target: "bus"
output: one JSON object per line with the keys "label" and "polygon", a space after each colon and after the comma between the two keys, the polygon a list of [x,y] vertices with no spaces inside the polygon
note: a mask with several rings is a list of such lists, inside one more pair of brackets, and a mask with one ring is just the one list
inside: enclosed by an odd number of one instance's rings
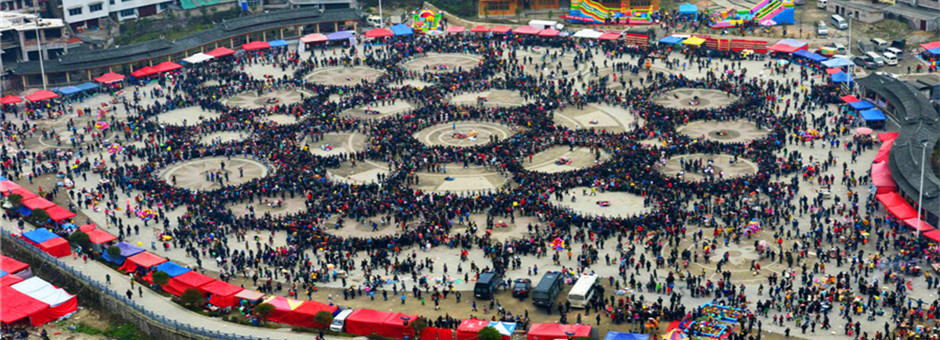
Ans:
{"label": "bus", "polygon": [[572,307],[577,308],[586,308],[588,303],[592,298],[597,287],[598,279],[598,275],[582,275],[569,292],[567,298]]}

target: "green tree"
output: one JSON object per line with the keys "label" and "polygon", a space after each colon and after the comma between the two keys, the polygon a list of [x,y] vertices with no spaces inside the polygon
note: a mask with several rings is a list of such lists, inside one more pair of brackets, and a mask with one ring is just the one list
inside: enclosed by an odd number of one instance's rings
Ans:
{"label": "green tree", "polygon": [[152,278],[154,283],[160,286],[163,286],[167,284],[170,278],[169,274],[163,271],[157,271],[153,273]]}
{"label": "green tree", "polygon": [[493,327],[487,326],[478,331],[478,340],[500,340],[503,338],[500,332]]}
{"label": "green tree", "polygon": [[262,303],[253,308],[253,313],[257,315],[262,321],[266,321],[267,317],[275,311],[275,306],[268,303]]}
{"label": "green tree", "polygon": [[321,326],[321,328],[328,328],[331,323],[332,323],[333,319],[333,314],[329,312],[325,311],[319,311],[313,317],[315,322]]}
{"label": "green tree", "polygon": [[117,246],[112,245],[106,249],[108,255],[112,258],[116,258],[120,257],[121,253],[121,249]]}
{"label": "green tree", "polygon": [[91,244],[90,238],[88,234],[82,231],[76,231],[69,236],[69,240],[73,245],[78,246],[84,249],[88,249]]}
{"label": "green tree", "polygon": [[32,210],[32,211],[29,217],[30,221],[40,225],[44,224],[49,220],[49,216],[47,212],[45,210],[41,209],[35,209],[37,210]]}
{"label": "green tree", "polygon": [[204,300],[203,294],[198,290],[194,288],[189,288],[184,291],[180,297],[180,300],[183,305],[189,308],[193,309],[201,307]]}
{"label": "green tree", "polygon": [[23,195],[14,193],[9,195],[7,199],[10,204],[11,204],[13,209],[17,209],[22,206]]}
{"label": "green tree", "polygon": [[410,326],[411,326],[415,333],[415,338],[419,338],[422,333],[425,329],[429,327],[427,320],[422,317],[420,317],[410,322]]}

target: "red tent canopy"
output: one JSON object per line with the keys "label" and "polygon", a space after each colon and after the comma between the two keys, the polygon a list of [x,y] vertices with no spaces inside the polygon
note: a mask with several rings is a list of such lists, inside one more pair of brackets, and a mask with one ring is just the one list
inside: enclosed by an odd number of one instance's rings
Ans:
{"label": "red tent canopy", "polygon": [[886,142],[890,140],[896,140],[899,134],[898,132],[886,132],[884,133],[879,133],[878,135],[878,139],[883,142]]}
{"label": "red tent canopy", "polygon": [[[826,71],[827,74],[830,75],[838,73],[843,72],[842,69],[838,68],[827,68]],[[856,101],[858,101],[857,99]]]}
{"label": "red tent canopy", "polygon": [[266,49],[271,47],[269,43],[264,41],[253,41],[242,45],[242,48],[247,51],[252,50]]}
{"label": "red tent canopy", "polygon": [[301,43],[310,43],[325,42],[329,40],[325,35],[317,33],[313,33],[300,38]]}
{"label": "red tent canopy", "polygon": [[219,280],[214,281],[199,287],[207,293],[211,294],[209,302],[214,305],[220,307],[232,307],[237,305],[238,301],[235,295],[244,290],[244,288]]}
{"label": "red tent canopy", "polygon": [[547,30],[543,30],[538,33],[538,36],[543,37],[554,37],[558,36],[561,32],[557,30],[553,29],[545,29]]}
{"label": "red tent canopy", "polygon": [[618,33],[612,33],[608,32],[601,35],[598,39],[603,40],[616,40],[620,38],[620,34]]}
{"label": "red tent canopy", "polygon": [[90,223],[92,224],[86,224],[79,227],[79,230],[87,233],[88,232],[97,229],[97,227],[95,223]]}
{"label": "red tent canopy", "polygon": [[893,179],[888,162],[873,163],[871,170],[872,184],[878,188],[878,193],[888,192],[897,190],[897,183]]}
{"label": "red tent canopy", "polygon": [[932,42],[920,44],[920,48],[921,47],[928,50],[938,48],[936,47],[940,47],[940,41],[936,41]]}
{"label": "red tent canopy", "polygon": [[494,33],[504,34],[510,32],[511,30],[512,29],[506,26],[500,26],[502,25],[492,28],[490,31]]}
{"label": "red tent canopy", "polygon": [[896,192],[888,192],[890,193],[878,194],[877,193],[876,197],[886,208],[888,207],[900,205],[906,205],[908,204],[902,196]]}
{"label": "red tent canopy", "polygon": [[939,242],[940,242],[940,230],[933,230],[922,233],[922,236],[926,237],[934,241]]}
{"label": "red tent canopy", "polygon": [[476,33],[486,33],[490,31],[490,29],[484,26],[480,25],[477,26],[471,29],[471,32]]}
{"label": "red tent canopy", "polygon": [[234,54],[236,52],[235,51],[225,47],[219,47],[210,51],[205,53],[205,54],[218,58]]}
{"label": "red tent canopy", "polygon": [[538,35],[542,30],[526,25],[528,26],[523,26],[513,30],[511,31],[516,34],[531,35]]}
{"label": "red tent canopy", "polygon": [[[0,322],[7,324],[13,323],[34,315],[38,316],[51,306],[16,290],[8,286],[0,286],[0,301],[4,301],[0,306]],[[38,319],[35,321],[31,320],[32,326],[40,326],[41,324]]]}
{"label": "red tent canopy", "polygon": [[321,325],[314,321],[314,316],[317,312],[324,311],[334,314],[338,311],[338,307],[334,306],[330,306],[319,302],[311,301],[304,301],[303,303],[288,314],[287,319],[283,322],[291,325],[318,329],[327,327],[330,325]]}
{"label": "red tent canopy", "polygon": [[155,255],[145,251],[127,258],[123,265],[117,269],[127,272],[131,272],[137,270],[139,266],[148,269],[156,265],[163,263],[167,261],[166,259]]}
{"label": "red tent canopy", "polygon": [[76,216],[76,214],[60,206],[57,205],[51,208],[45,209],[51,220],[58,222],[72,218]]}
{"label": "red tent canopy", "polygon": [[[583,325],[566,325],[550,323],[545,323],[541,324],[532,324],[527,335],[527,340],[551,340],[584,337],[589,337],[591,332],[591,326]],[[566,333],[573,333],[572,337],[566,334]]]}
{"label": "red tent canopy", "polygon": [[106,73],[99,77],[94,78],[94,80],[100,83],[107,84],[111,84],[117,82],[123,81],[125,78],[123,75],[111,72],[107,73]]}
{"label": "red tent canopy", "polygon": [[383,336],[395,338],[403,338],[407,327],[404,323],[402,317],[409,317],[409,320],[414,320],[418,317],[411,315],[407,315],[399,313],[392,313],[366,309],[358,309],[348,316],[346,322],[346,331],[350,333],[366,336],[374,332]]}
{"label": "red tent canopy", "polygon": [[163,290],[174,295],[179,296],[188,289],[193,288],[202,291],[200,287],[214,281],[214,279],[196,272],[197,271],[190,271],[183,274],[170,278],[167,284],[163,286]]}
{"label": "red tent canopy", "polygon": [[0,191],[1,191],[6,195],[8,191],[10,191],[18,189],[23,189],[22,187],[12,181],[4,180],[5,181],[0,181]]}
{"label": "red tent canopy", "polygon": [[132,72],[131,75],[138,78],[152,75],[158,73],[158,72],[155,68],[148,66],[144,67]]}
{"label": "red tent canopy", "polygon": [[457,33],[462,33],[466,31],[465,27],[461,26],[451,26],[446,29],[446,33],[456,34]]}
{"label": "red tent canopy", "polygon": [[106,231],[99,229],[95,229],[86,232],[88,235],[90,240],[92,244],[104,244],[112,241],[117,240],[117,237],[106,232]]}
{"label": "red tent canopy", "polygon": [[9,274],[2,277],[0,277],[0,286],[9,286],[20,282],[24,280],[24,279],[14,275],[9,275]]}
{"label": "red tent canopy", "polygon": [[895,140],[891,139],[883,142],[881,146],[874,159],[874,162],[883,162],[888,161],[890,156],[890,152],[893,146]]}
{"label": "red tent canopy", "polygon": [[36,102],[50,99],[57,98],[59,95],[54,92],[46,90],[40,90],[26,96],[26,99],[32,102]]}
{"label": "red tent canopy", "polygon": [[176,63],[169,61],[165,61],[155,66],[154,69],[159,73],[161,73],[176,70],[182,68],[182,66]]}
{"label": "red tent canopy", "polygon": [[14,274],[23,270],[24,270],[30,267],[27,264],[22,262],[0,254],[0,270],[1,270],[9,274]]}
{"label": "red tent canopy", "polygon": [[21,195],[23,200],[24,200],[32,198],[39,196],[24,188],[21,187],[9,190],[4,190],[3,193],[5,196],[12,193],[13,194],[17,194]]}
{"label": "red tent canopy", "polygon": [[377,28],[370,30],[365,33],[365,36],[370,38],[389,37],[393,36],[394,34],[390,29],[382,28]]}
{"label": "red tent canopy", "polygon": [[[851,103],[860,101],[858,98],[853,95],[848,95],[840,97],[841,100],[846,103]],[[841,69],[838,71],[841,72]]]}
{"label": "red tent canopy", "polygon": [[59,258],[71,255],[71,250],[68,241],[60,237],[51,239],[39,244],[39,248],[43,251],[55,257]]}
{"label": "red tent canopy", "polygon": [[0,104],[5,104],[3,105],[9,104],[13,104],[22,102],[22,99],[18,96],[13,95],[9,95],[1,98],[0,99]]}
{"label": "red tent canopy", "polygon": [[32,198],[21,200],[23,205],[31,210],[52,208],[50,207],[56,206],[56,204],[40,196],[37,196]]}
{"label": "red tent canopy", "polygon": [[887,208],[888,212],[890,213],[900,220],[904,220],[917,217],[917,210],[908,204],[898,205],[892,206]]}
{"label": "red tent canopy", "polygon": [[483,328],[489,325],[490,321],[474,319],[470,319],[466,320],[463,320],[457,329],[457,340],[476,340],[478,332]]}
{"label": "red tent canopy", "polygon": [[[915,217],[915,218],[904,219],[904,223],[910,226],[912,229],[917,230],[919,229],[922,232],[931,231],[936,229],[925,221],[919,220]],[[918,228],[918,221],[920,221],[920,225]]]}

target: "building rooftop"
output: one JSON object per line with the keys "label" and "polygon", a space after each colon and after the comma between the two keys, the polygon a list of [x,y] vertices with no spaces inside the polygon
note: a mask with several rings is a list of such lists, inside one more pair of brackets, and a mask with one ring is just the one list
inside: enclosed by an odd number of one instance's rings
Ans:
{"label": "building rooftop", "polygon": [[940,11],[922,7],[914,7],[910,5],[902,3],[898,3],[884,8],[885,12],[906,17],[909,17],[926,20],[934,20],[940,17]]}

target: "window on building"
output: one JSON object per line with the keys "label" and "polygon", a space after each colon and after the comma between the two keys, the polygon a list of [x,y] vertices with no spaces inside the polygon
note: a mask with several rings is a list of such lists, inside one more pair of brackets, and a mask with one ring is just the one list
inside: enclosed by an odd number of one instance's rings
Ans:
{"label": "window on building", "polygon": [[553,0],[538,0],[538,2],[540,5],[547,6],[555,5],[557,1]]}
{"label": "window on building", "polygon": [[112,5],[116,4],[115,3],[115,0],[109,0],[109,4]]}
{"label": "window on building", "polygon": [[509,3],[508,1],[504,1],[502,2],[495,2],[487,3],[485,7],[488,11],[508,11],[509,9]]}
{"label": "window on building", "polygon": [[103,8],[103,4],[101,3],[97,3],[93,4],[90,4],[89,6],[89,10],[90,12],[94,12],[101,11]]}
{"label": "window on building", "polygon": [[637,8],[650,7],[651,4],[650,0],[632,0],[631,3],[631,7],[633,8]]}
{"label": "window on building", "polygon": [[127,9],[119,12],[120,16],[123,17],[135,16],[136,14],[135,9]]}
{"label": "window on building", "polygon": [[161,3],[157,5],[159,11],[162,11],[168,8],[169,4],[170,3]]}
{"label": "window on building", "polygon": [[73,16],[77,16],[82,14],[83,11],[81,7],[76,7],[78,8],[72,8],[68,9],[68,11],[69,15]]}

